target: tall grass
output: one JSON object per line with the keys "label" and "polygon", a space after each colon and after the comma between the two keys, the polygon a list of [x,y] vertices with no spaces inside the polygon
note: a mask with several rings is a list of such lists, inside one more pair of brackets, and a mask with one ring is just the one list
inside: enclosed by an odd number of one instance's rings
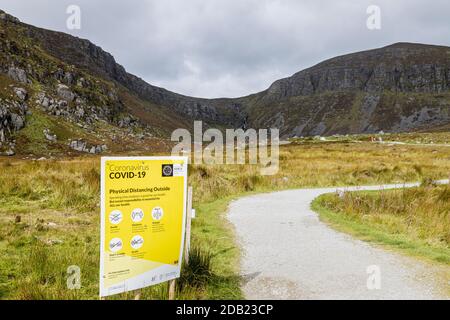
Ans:
{"label": "tall grass", "polygon": [[[32,161],[6,160],[0,162],[0,298],[43,299],[97,299],[98,289],[99,208],[99,159],[94,157],[70,160],[48,161]],[[194,188],[194,206],[197,210],[197,217],[193,222],[191,265],[185,267],[177,293],[179,298],[194,299],[216,298],[221,299],[241,298],[238,273],[239,249],[235,243],[232,229],[223,215],[230,200],[238,196],[249,193],[311,186],[352,185],[413,181],[442,178],[450,171],[450,148],[442,148],[433,153],[427,148],[403,146],[388,147],[367,143],[352,144],[304,143],[285,146],[280,149],[281,168],[274,176],[261,176],[258,166],[244,165],[194,165],[189,167],[189,182]],[[82,270],[82,290],[68,290],[65,285],[67,267],[71,265],[79,265]],[[163,285],[143,290],[142,297],[146,299],[167,299],[167,287]],[[433,241],[443,238],[443,229],[436,220],[428,228],[420,227],[425,233],[431,233]],[[448,194],[435,192],[434,200],[441,202],[448,198]],[[114,298],[132,298],[132,292]],[[21,222],[15,222],[18,215]]]}
{"label": "tall grass", "polygon": [[[335,213],[327,216],[332,218],[333,222],[344,224],[349,221],[384,233],[385,243],[406,247],[410,249],[419,248],[420,254],[441,262],[450,263],[450,186],[437,186],[433,184],[427,183],[420,187],[416,188],[370,192],[348,192],[341,196],[336,194],[323,196],[318,202],[319,206]],[[369,233],[368,233],[369,238],[378,239]]]}
{"label": "tall grass", "polygon": [[70,208],[74,208],[81,211],[95,208],[98,201],[99,185],[99,168],[98,161],[87,160],[85,161],[69,162],[63,161],[47,161],[43,162],[33,161],[27,161],[11,164],[3,165],[0,177],[0,193],[23,202],[39,200],[42,204],[42,208],[65,209]]}
{"label": "tall grass", "polygon": [[182,273],[178,283],[178,287],[179,291],[183,292],[186,288],[191,288],[195,289],[200,288],[204,288],[214,275],[212,268],[212,259],[213,257],[211,253],[202,249],[199,247],[194,247],[190,249],[189,262],[187,263],[183,260],[183,273]]}

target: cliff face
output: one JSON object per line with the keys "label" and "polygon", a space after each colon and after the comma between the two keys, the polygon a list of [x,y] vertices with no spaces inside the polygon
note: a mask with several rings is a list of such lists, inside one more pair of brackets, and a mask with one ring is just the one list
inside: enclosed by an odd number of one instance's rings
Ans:
{"label": "cliff face", "polygon": [[[450,123],[450,47],[400,43],[378,49],[355,53],[334,58],[275,82],[267,90],[245,97],[233,99],[204,99],[180,95],[152,85],[127,72],[111,55],[89,41],[58,32],[38,28],[22,23],[9,15],[0,12],[0,73],[16,82],[35,86],[38,82],[45,91],[33,98],[51,114],[70,118],[80,123],[93,123],[99,119],[116,125],[127,126],[131,123],[138,123],[145,128],[151,127],[165,135],[176,127],[191,127],[193,120],[202,120],[211,126],[238,128],[279,128],[283,136],[329,135],[335,134],[422,130],[429,130]],[[18,130],[17,123],[13,125],[9,114],[14,113],[25,120],[26,110],[18,106],[7,108],[3,98],[2,119],[8,119],[8,128],[3,128],[4,132]]]}
{"label": "cliff face", "polygon": [[385,90],[400,92],[438,93],[450,90],[450,48],[417,44],[399,43],[384,48],[351,54],[328,60],[306,70],[300,72],[289,78],[277,81],[267,90],[267,95],[274,100],[283,99],[290,97],[324,93],[330,91],[352,91],[379,92]]}
{"label": "cliff face", "polygon": [[450,48],[446,47],[404,43],[399,43],[386,47],[342,56],[325,61],[313,67],[297,73],[288,78],[276,81],[266,91],[238,99],[202,99],[184,96],[148,84],[141,79],[126,72],[124,68],[116,63],[113,57],[88,41],[74,38],[68,35],[31,28],[30,35],[38,39],[46,49],[58,58],[118,82],[142,99],[165,107],[191,119],[201,119],[212,125],[235,127],[279,127],[285,136],[347,133],[363,133],[381,131],[404,131],[429,128],[450,122],[448,116],[450,81]]}
{"label": "cliff face", "polygon": [[67,34],[42,29],[27,25],[27,35],[38,42],[45,50],[62,61],[87,71],[91,73],[116,82],[129,90],[143,100],[149,101],[154,104],[169,107],[184,116],[187,116],[193,119],[202,119],[205,121],[216,124],[225,124],[231,126],[238,126],[242,125],[244,120],[241,114],[242,105],[237,101],[232,101],[228,99],[204,99],[189,97],[174,93],[162,88],[150,85],[143,80],[129,73],[119,64],[115,60],[113,56],[87,40],[73,37]]}
{"label": "cliff face", "polygon": [[[83,151],[98,153],[105,150],[104,141],[113,139],[119,143],[117,136],[124,137],[128,135],[133,138],[136,132],[148,136],[154,134],[156,128],[150,127],[129,112],[128,108],[120,96],[121,89],[118,84],[106,78],[57,58],[31,34],[37,29],[21,23],[15,18],[0,11],[0,154],[13,155],[17,150],[41,154],[50,149],[62,154],[71,150],[68,146],[74,145],[71,140],[86,139],[80,143],[84,145]],[[86,59],[97,59],[85,56]],[[118,134],[113,133],[116,127]]]}
{"label": "cliff face", "polygon": [[431,129],[435,126],[449,123],[450,89],[450,48],[446,47],[404,43],[399,43],[384,48],[351,54],[331,59],[296,74],[289,78],[278,80],[266,91],[257,95],[256,99],[250,103],[252,111],[259,107],[266,111],[263,116],[252,118],[252,122],[264,126],[280,126],[286,135],[305,135],[347,133],[362,133],[380,131],[406,131],[418,129]]}

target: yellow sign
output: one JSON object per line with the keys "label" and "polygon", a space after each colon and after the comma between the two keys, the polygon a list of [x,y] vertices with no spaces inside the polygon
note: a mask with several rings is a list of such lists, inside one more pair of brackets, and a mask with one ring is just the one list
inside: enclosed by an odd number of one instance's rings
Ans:
{"label": "yellow sign", "polygon": [[179,277],[180,273],[184,241],[185,223],[187,178],[187,157],[103,157],[101,163],[101,229],[100,296],[107,296],[138,289],[174,279]]}

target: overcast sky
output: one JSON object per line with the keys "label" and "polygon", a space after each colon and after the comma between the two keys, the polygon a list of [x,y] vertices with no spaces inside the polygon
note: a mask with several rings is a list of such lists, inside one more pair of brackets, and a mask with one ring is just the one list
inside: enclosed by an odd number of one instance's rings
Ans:
{"label": "overcast sky", "polygon": [[[127,70],[151,83],[182,94],[204,97],[235,97],[264,90],[274,81],[337,55],[384,46],[396,42],[403,41],[445,45],[450,45],[450,1],[446,0],[357,0],[161,0],[1,0],[0,8],[28,23],[45,28],[66,32],[90,40],[112,54]],[[66,26],[68,5],[78,5],[81,9],[81,30],[69,30]],[[369,30],[365,24],[369,16],[366,12],[369,5],[378,5],[381,10],[381,30]]]}

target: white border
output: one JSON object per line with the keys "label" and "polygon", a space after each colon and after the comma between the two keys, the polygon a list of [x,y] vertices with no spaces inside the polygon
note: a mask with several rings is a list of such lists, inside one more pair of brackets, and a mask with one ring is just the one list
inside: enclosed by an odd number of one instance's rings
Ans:
{"label": "white border", "polygon": [[[105,166],[107,161],[152,161],[150,160],[161,161],[165,160],[172,161],[178,161],[182,160],[186,166],[184,174],[183,214],[182,229],[182,236],[177,270],[181,271],[181,268],[185,242],[186,213],[187,207],[187,190],[188,168],[188,156],[153,156],[155,157],[147,156],[132,156],[130,157],[101,157],[101,181],[100,196],[101,200],[100,207],[101,205],[100,222],[100,269],[99,296],[103,297],[128,291],[134,290],[145,287],[145,286],[129,288],[126,284],[127,280],[124,283],[124,290],[119,292],[112,293],[108,292],[108,288],[104,288],[104,282],[103,278],[104,270],[104,254],[105,232],[105,221],[106,217],[105,206]],[[161,282],[167,281],[172,279],[167,279]],[[168,265],[164,265],[161,267],[170,266]],[[179,271],[177,276],[179,277]],[[153,285],[158,283],[154,283]]]}

